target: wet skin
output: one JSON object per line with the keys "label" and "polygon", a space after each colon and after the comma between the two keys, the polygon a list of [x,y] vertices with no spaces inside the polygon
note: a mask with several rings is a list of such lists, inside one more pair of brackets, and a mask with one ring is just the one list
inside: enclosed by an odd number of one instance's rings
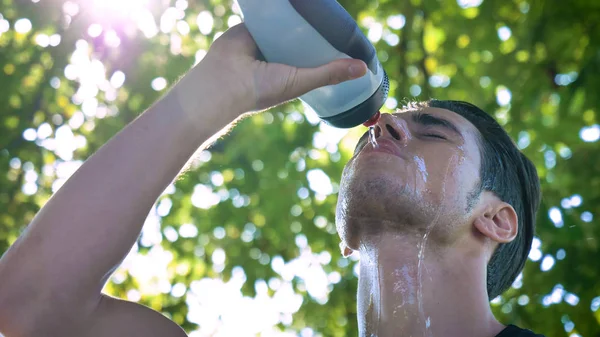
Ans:
{"label": "wet skin", "polygon": [[[366,229],[353,225],[356,220],[375,218],[386,221],[386,225],[394,227],[399,224],[401,231],[411,230],[422,232],[439,213],[447,219],[464,220],[468,194],[476,187],[479,177],[480,156],[477,141],[477,131],[473,125],[461,116],[448,110],[435,108],[427,108],[421,111],[411,111],[392,114],[383,114],[375,129],[378,148],[374,147],[368,140],[368,136],[364,135],[357,145],[354,157],[348,162],[343,172],[336,217],[339,234],[350,249],[357,249],[360,237],[356,232]],[[442,240],[451,240],[455,237],[453,233],[444,233]]]}
{"label": "wet skin", "polygon": [[359,142],[354,155],[343,171],[336,213],[336,225],[342,241],[342,251],[346,256],[354,251],[360,251],[360,272],[358,298],[358,322],[361,336],[495,336],[503,327],[493,316],[489,307],[485,282],[487,262],[494,246],[496,237],[478,224],[487,222],[480,220],[501,202],[485,191],[470,212],[466,212],[469,196],[477,188],[479,181],[480,154],[478,144],[478,130],[462,116],[448,110],[436,108],[425,108],[416,110],[383,115],[375,127],[376,145],[365,134]]}

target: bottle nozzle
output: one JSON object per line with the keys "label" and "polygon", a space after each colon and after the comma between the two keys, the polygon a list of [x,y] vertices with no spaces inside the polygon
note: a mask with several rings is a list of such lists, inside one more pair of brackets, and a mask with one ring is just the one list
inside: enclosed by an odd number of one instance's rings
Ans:
{"label": "bottle nozzle", "polygon": [[367,121],[363,123],[364,126],[369,127],[370,127],[376,124],[380,118],[381,114],[380,111],[377,111],[377,113]]}

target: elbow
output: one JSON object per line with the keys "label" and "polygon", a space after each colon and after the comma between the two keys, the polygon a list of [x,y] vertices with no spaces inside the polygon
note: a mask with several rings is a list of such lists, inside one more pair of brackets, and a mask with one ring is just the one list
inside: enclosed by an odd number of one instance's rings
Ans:
{"label": "elbow", "polygon": [[0,274],[0,336],[4,335],[8,337],[11,336],[33,336],[38,322],[36,318],[37,314],[36,306],[33,305],[35,294],[25,292],[23,287],[17,287],[5,284]]}
{"label": "elbow", "polygon": [[21,277],[23,268],[15,268],[14,259],[11,259],[11,249],[0,259],[0,335],[11,336],[30,336],[32,327],[35,320],[35,308],[34,304],[39,294],[31,286],[31,282],[27,282]]}
{"label": "elbow", "polygon": [[22,324],[20,322],[23,318],[19,318],[19,314],[20,309],[14,305],[14,297],[10,295],[11,289],[3,284],[1,277],[0,278],[0,337],[3,333],[6,336],[24,336],[22,329],[18,327]]}
{"label": "elbow", "polygon": [[26,336],[25,330],[24,332],[22,328],[19,328],[19,324],[15,319],[14,315],[12,311],[6,304],[1,302],[5,300],[0,295],[0,336],[8,336],[6,337],[15,336]]}
{"label": "elbow", "polygon": [[24,330],[25,322],[23,303],[19,303],[20,291],[8,282],[6,273],[0,271],[0,335],[11,336],[27,336],[27,334]]}

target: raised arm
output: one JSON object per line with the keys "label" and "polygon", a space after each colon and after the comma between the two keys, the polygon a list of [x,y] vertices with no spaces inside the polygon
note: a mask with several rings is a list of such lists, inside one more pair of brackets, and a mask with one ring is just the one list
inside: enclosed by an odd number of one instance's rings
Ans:
{"label": "raised arm", "polygon": [[[134,304],[107,298],[101,294],[101,289],[136,241],[148,212],[159,195],[174,178],[195,151],[210,138],[246,112],[266,108],[296,97],[314,88],[350,79],[350,65],[358,66],[353,78],[364,74],[366,67],[363,62],[352,60],[337,61],[317,69],[298,69],[282,65],[265,63],[255,59],[256,45],[242,24],[231,29],[214,43],[204,60],[194,68],[164,97],[114,137],[89,159],[82,166],[43,207],[22,235],[0,260],[0,332],[8,336],[100,336],[133,335],[129,329],[136,329],[145,336],[162,335],[174,327],[161,329],[162,316]],[[181,334],[181,329],[175,328],[172,335]],[[145,326],[149,331],[140,331]]]}

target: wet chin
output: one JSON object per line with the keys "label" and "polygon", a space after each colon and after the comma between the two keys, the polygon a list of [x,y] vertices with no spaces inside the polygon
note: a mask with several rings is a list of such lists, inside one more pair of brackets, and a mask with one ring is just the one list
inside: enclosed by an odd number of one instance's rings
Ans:
{"label": "wet chin", "polygon": [[336,225],[341,238],[351,249],[357,249],[361,235],[382,233],[386,230],[415,230],[425,220],[423,216],[428,212],[423,207],[427,202],[421,197],[421,193],[397,178],[393,179],[384,175],[369,175],[358,174],[352,175],[348,174],[342,178],[336,211]]}

